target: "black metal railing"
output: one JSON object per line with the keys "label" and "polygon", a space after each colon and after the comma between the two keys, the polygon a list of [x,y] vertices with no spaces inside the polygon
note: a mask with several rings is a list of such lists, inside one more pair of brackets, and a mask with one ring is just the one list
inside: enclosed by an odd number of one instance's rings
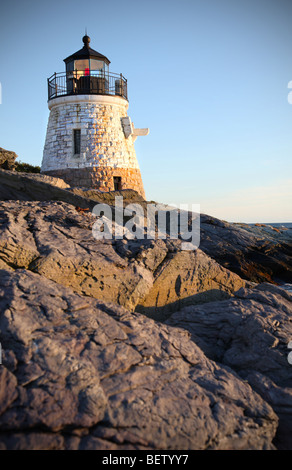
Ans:
{"label": "black metal railing", "polygon": [[92,70],[89,74],[84,71],[71,71],[73,72],[54,73],[48,80],[48,100],[61,96],[80,94],[90,94],[111,95],[120,96],[128,100],[127,89],[127,81],[122,74],[93,72]]}

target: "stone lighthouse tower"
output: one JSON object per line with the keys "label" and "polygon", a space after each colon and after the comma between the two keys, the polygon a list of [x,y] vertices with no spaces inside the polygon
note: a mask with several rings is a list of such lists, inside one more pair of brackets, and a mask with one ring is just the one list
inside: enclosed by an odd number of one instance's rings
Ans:
{"label": "stone lighthouse tower", "polygon": [[127,80],[120,74],[113,73],[108,70],[110,62],[108,58],[89,47],[90,39],[86,34],[83,38],[84,47],[65,59],[66,71],[62,73],[56,73],[48,79],[48,106],[50,111],[41,169],[42,173],[62,178],[73,187],[82,187],[104,191],[128,189],[134,189],[144,197],[144,189],[140,171],[134,147],[134,142],[137,136],[149,134],[149,129],[136,129],[127,114],[128,104]]}

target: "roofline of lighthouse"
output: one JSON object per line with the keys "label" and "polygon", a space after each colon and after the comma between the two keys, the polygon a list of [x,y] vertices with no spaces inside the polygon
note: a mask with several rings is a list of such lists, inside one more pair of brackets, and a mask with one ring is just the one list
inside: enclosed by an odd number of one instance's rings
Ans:
{"label": "roofline of lighthouse", "polygon": [[85,35],[83,38],[84,45],[82,49],[79,50],[73,54],[64,59],[65,64],[66,63],[72,60],[90,58],[96,58],[102,60],[107,63],[108,66],[110,63],[109,59],[105,56],[101,54],[93,49],[89,47],[90,40],[89,36]]}
{"label": "roofline of lighthouse", "polygon": [[108,66],[111,63],[109,59],[105,56],[94,50],[90,48],[88,48],[88,49],[84,47],[75,53],[69,56],[65,59],[62,60],[66,63],[72,61],[70,60],[75,60],[89,58],[94,58],[102,60],[107,63]]}
{"label": "roofline of lighthouse", "polygon": [[116,105],[128,108],[129,104],[128,100],[122,97],[114,95],[99,95],[93,94],[83,95],[80,94],[76,95],[68,95],[57,97],[48,101],[48,108],[50,109],[57,105],[68,104],[77,104],[81,102],[95,103],[99,104],[108,105]]}

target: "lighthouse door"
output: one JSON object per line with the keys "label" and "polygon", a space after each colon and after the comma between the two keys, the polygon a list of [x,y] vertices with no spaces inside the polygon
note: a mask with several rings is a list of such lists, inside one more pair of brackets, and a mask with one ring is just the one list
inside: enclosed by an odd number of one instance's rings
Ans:
{"label": "lighthouse door", "polygon": [[122,177],[113,177],[114,183],[114,190],[117,191],[121,190],[122,189],[121,178]]}

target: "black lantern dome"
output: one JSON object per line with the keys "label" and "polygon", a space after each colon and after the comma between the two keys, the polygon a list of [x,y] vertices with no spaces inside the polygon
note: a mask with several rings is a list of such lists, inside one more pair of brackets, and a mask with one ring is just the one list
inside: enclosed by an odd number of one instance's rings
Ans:
{"label": "black lantern dome", "polygon": [[66,72],[70,72],[75,71],[88,73],[88,76],[92,72],[98,72],[106,74],[108,73],[108,67],[110,63],[109,59],[103,55],[93,49],[89,47],[90,40],[89,36],[85,35],[82,40],[84,44],[83,48],[66,58],[64,61],[66,65]]}

